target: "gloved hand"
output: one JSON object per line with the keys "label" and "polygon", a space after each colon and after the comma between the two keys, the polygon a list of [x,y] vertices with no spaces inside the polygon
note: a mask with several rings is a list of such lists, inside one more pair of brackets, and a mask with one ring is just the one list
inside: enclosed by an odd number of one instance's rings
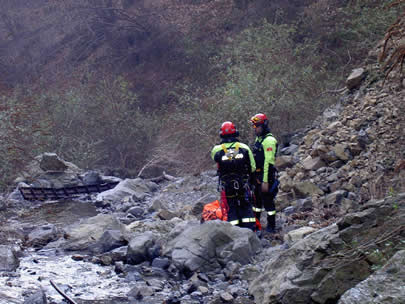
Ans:
{"label": "gloved hand", "polygon": [[263,182],[261,185],[261,192],[266,192],[266,194],[269,190],[269,183],[267,182]]}

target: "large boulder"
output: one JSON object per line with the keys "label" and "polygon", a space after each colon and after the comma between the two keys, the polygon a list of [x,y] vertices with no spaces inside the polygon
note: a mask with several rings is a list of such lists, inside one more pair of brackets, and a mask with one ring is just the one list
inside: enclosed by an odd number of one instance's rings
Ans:
{"label": "large boulder", "polygon": [[49,242],[54,241],[58,238],[58,230],[55,225],[51,224],[47,224],[39,227],[37,227],[27,236],[27,240],[26,244],[31,247],[40,248],[41,248],[48,244]]}
{"label": "large boulder", "polygon": [[388,263],[375,273],[354,287],[348,290],[339,300],[338,304],[356,304],[360,303],[377,304],[383,304],[387,303],[394,304],[400,304],[404,303],[405,295],[405,250],[400,250],[387,262]]}
{"label": "large boulder", "polygon": [[146,194],[151,192],[155,190],[155,184],[151,182],[146,181],[140,178],[134,179],[126,179],[121,182],[114,188],[103,192],[97,195],[97,201],[105,201],[118,202],[126,198],[130,197],[134,197],[134,200],[139,200],[140,197],[145,198]]}
{"label": "large boulder", "polygon": [[25,169],[22,173],[22,175],[15,180],[19,182],[24,181],[30,183],[36,187],[53,187],[57,188],[76,185],[81,183],[79,176],[83,171],[75,165],[62,159],[56,153],[43,153],[35,158]]}
{"label": "large boulder", "polygon": [[358,88],[361,84],[366,75],[366,72],[364,68],[356,68],[358,69],[353,69],[346,81],[346,85],[349,90],[353,89]]}
{"label": "large boulder", "polygon": [[[100,241],[107,230],[120,231],[122,235],[122,239],[126,239],[126,231],[125,227],[117,218],[112,215],[102,214],[98,215],[73,224],[65,228],[64,229],[64,236],[66,240],[62,247],[66,250],[76,251],[93,250],[98,251],[100,247],[105,248]],[[114,239],[120,238],[116,235]]]}
{"label": "large boulder", "polygon": [[201,225],[189,227],[174,239],[168,243],[164,249],[163,254],[170,257],[177,268],[186,273],[191,273],[197,271],[214,271],[223,268],[230,261],[238,262],[243,265],[249,263],[254,255],[261,249],[261,244],[255,233],[248,229],[236,227],[227,222],[215,220],[216,221],[209,221]]}
{"label": "large boulder", "polygon": [[[380,267],[383,262],[402,248],[395,245],[405,224],[405,194],[400,194],[396,196],[378,201],[371,201],[364,205],[359,212],[348,214],[337,223],[308,235],[285,251],[278,253],[267,262],[261,274],[249,283],[249,292],[254,296],[257,303],[279,304],[320,304],[335,303],[339,297],[365,279],[371,274],[374,267]],[[367,301],[349,302],[350,303],[373,303]]]}
{"label": "large boulder", "polygon": [[128,246],[126,259],[128,263],[133,264],[138,264],[152,259],[154,256],[153,249],[158,236],[149,231],[135,236],[130,240]]}
{"label": "large boulder", "polygon": [[335,224],[332,226],[322,229],[311,234],[302,240],[296,243],[286,251],[279,253],[268,262],[263,270],[262,274],[252,281],[249,286],[249,292],[253,294],[257,303],[270,303],[307,304],[312,303],[310,297],[314,289],[314,285],[318,283],[324,274],[325,270],[311,267],[312,261],[318,259],[324,254],[320,253],[327,247],[331,240],[335,238],[338,228]]}

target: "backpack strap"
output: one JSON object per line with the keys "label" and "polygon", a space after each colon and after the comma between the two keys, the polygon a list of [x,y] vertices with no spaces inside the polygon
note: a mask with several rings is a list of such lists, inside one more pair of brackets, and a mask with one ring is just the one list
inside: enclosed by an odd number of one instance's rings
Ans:
{"label": "backpack strap", "polygon": [[261,145],[263,141],[269,136],[274,137],[272,133],[267,133],[267,134],[263,136],[261,140],[259,141],[260,143]]}
{"label": "backpack strap", "polygon": [[[238,141],[235,145],[235,147],[236,155],[238,153],[240,144]],[[224,150],[225,155],[228,151],[224,143],[221,145],[223,152]],[[232,148],[232,144],[231,146],[228,148]]]}

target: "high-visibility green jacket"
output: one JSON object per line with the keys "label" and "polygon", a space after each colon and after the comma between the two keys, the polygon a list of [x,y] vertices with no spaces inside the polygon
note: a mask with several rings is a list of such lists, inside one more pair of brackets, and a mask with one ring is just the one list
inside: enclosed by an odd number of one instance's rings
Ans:
{"label": "high-visibility green jacket", "polygon": [[270,132],[265,135],[256,137],[255,143],[253,148],[253,152],[256,164],[256,172],[259,172],[263,182],[269,182],[269,169],[272,165],[273,168],[275,163],[275,158],[278,144],[276,139]]}

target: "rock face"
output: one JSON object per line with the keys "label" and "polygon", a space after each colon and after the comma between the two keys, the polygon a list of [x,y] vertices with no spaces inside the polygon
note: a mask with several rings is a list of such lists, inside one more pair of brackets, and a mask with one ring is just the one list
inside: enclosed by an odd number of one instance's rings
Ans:
{"label": "rock face", "polygon": [[[372,273],[373,265],[377,267],[394,254],[401,249],[400,240],[402,231],[405,224],[405,194],[379,201],[371,201],[358,212],[349,214],[344,217],[336,224],[310,234],[287,250],[277,254],[271,258],[260,275],[249,284],[249,292],[253,294],[257,303],[310,304],[322,304],[333,303],[345,292],[365,279]],[[393,260],[392,267],[383,268],[386,274],[392,270],[393,275],[400,262],[404,259],[403,254]],[[394,280],[404,280],[403,271],[396,272]],[[394,279],[385,278],[379,281],[388,283],[387,290]],[[341,302],[344,303],[374,303],[366,301],[357,302]],[[359,285],[359,290],[363,290],[363,285]],[[353,297],[359,292],[354,290]],[[370,284],[375,281],[371,277]],[[376,277],[380,277],[377,272]]]}
{"label": "rock face", "polygon": [[207,222],[199,226],[194,226],[187,229],[168,244],[164,250],[164,254],[171,258],[176,267],[187,273],[198,271],[211,271],[223,268],[228,262],[233,261],[238,262],[243,265],[249,263],[256,252],[261,249],[260,241],[251,230],[243,228],[235,227],[228,223],[215,220]]}
{"label": "rock face", "polygon": [[355,304],[359,303],[378,304],[383,304],[387,303],[394,304],[399,304],[404,303],[405,295],[405,250],[401,250],[394,255],[382,268],[365,280],[343,294],[343,295],[337,304]]}

